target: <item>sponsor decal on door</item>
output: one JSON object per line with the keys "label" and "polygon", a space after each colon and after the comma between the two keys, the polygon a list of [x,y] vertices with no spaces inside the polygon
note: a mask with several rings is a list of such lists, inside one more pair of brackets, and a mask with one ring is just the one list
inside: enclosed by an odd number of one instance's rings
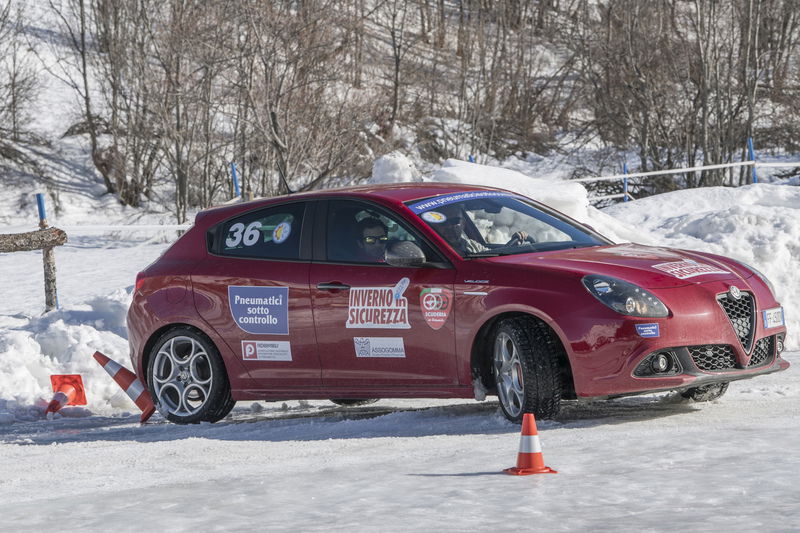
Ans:
{"label": "sponsor decal on door", "polygon": [[346,328],[395,329],[410,329],[408,314],[408,299],[402,296],[409,283],[408,278],[402,278],[394,287],[352,287],[349,292],[349,307]]}
{"label": "sponsor decal on door", "polygon": [[402,337],[354,337],[354,345],[356,357],[361,358],[405,358],[405,353],[403,339]]}

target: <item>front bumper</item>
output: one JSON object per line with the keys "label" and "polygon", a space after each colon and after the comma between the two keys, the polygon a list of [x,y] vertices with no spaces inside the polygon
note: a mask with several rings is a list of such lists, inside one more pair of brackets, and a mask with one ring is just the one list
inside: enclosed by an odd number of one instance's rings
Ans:
{"label": "front bumper", "polygon": [[[761,312],[779,305],[768,291],[757,286],[740,287],[755,296],[755,317],[749,338],[745,343],[717,299],[729,289],[728,283],[718,282],[697,286],[653,291],[671,310],[670,317],[659,319],[639,319],[609,316],[596,318],[592,328],[571,345],[570,357],[577,397],[613,397],[661,391],[686,389],[716,383],[746,379],[787,369],[790,363],[780,357],[779,344],[786,336],[785,326],[767,328]],[[667,372],[647,371],[657,354],[668,354],[671,361]]]}

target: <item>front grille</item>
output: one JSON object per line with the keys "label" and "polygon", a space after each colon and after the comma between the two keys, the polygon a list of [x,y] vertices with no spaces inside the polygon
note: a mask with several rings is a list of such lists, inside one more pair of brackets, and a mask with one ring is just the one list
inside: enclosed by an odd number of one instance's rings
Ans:
{"label": "front grille", "polygon": [[703,345],[701,346],[689,346],[688,349],[695,364],[700,370],[709,371],[734,370],[736,367],[736,360],[733,348],[729,345]]}
{"label": "front grille", "polygon": [[[729,345],[703,345],[687,347],[694,363],[702,371],[728,371],[742,368],[737,362],[733,347]],[[752,368],[765,365],[772,361],[775,351],[775,335],[757,340],[755,344],[754,350],[747,368]]]}
{"label": "front grille", "polygon": [[761,366],[771,361],[775,350],[775,335],[757,340],[755,346],[748,368]]}
{"label": "front grille", "polygon": [[754,303],[752,295],[746,292],[742,292],[739,299],[735,299],[726,294],[719,295],[717,299],[730,321],[745,352],[749,353],[752,347],[755,328],[755,320]]}

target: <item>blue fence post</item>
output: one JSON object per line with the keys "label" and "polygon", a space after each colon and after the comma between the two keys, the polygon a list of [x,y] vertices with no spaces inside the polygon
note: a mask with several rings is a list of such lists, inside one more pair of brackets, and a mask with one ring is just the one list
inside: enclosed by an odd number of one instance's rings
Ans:
{"label": "blue fence post", "polygon": [[[748,137],[747,143],[749,156],[749,159],[755,163],[756,159],[755,154],[752,137]],[[758,183],[756,168],[755,164],[752,167],[752,183]]]}
{"label": "blue fence post", "polygon": [[241,194],[239,183],[236,166],[235,162],[231,162],[231,167],[232,179],[234,190],[234,197],[238,197],[242,195]]}
{"label": "blue fence post", "polygon": [[[623,179],[623,201],[626,202],[629,200],[628,195],[628,180],[627,176]],[[627,163],[623,163],[623,174],[628,175],[628,170]]]}
{"label": "blue fence post", "polygon": [[47,221],[45,199],[43,193],[36,193],[36,198],[38,210],[39,220],[39,226],[41,230],[47,227]]}

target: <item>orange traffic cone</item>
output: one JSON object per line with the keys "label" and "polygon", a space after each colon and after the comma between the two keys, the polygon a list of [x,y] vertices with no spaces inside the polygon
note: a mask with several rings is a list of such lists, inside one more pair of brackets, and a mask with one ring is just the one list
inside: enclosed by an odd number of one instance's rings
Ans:
{"label": "orange traffic cone", "polygon": [[543,456],[539,439],[534,414],[526,413],[523,417],[520,445],[516,467],[509,468],[504,470],[507,474],[514,475],[524,475],[548,473],[556,473],[558,472],[544,465]]}
{"label": "orange traffic cone", "polygon": [[86,405],[86,398],[82,381],[81,375],[52,375],[50,377],[53,390],[55,394],[45,410],[45,416],[49,413],[54,413],[58,411],[66,405]]}
{"label": "orange traffic cone", "polygon": [[93,356],[94,358],[118,384],[142,411],[140,422],[143,423],[147,421],[155,411],[155,406],[149,393],[133,372],[99,352],[95,352]]}

